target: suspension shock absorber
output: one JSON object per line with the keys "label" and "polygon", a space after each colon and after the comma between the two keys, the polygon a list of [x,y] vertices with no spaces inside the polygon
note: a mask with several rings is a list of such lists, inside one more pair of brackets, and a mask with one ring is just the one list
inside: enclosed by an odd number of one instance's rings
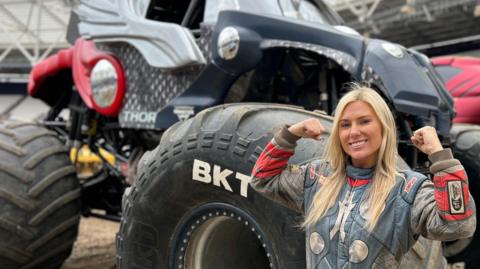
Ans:
{"label": "suspension shock absorber", "polygon": [[73,157],[74,164],[76,164],[77,159],[80,148],[82,144],[82,126],[84,122],[84,116],[87,109],[83,105],[83,103],[80,97],[76,91],[74,91],[76,93],[72,97],[72,101],[69,106],[70,114],[70,121],[67,125],[68,131],[68,136],[67,147],[71,149],[73,148],[76,156]]}
{"label": "suspension shock absorber", "polygon": [[410,152],[410,156],[409,161],[410,161],[409,165],[414,169],[418,167],[418,154],[419,154],[417,149],[409,139],[413,134],[413,132],[409,124],[409,122],[400,115],[397,117],[399,118],[398,122],[400,126],[399,126],[405,133],[406,138],[407,136],[407,140],[405,142],[406,146],[408,146],[411,151]]}

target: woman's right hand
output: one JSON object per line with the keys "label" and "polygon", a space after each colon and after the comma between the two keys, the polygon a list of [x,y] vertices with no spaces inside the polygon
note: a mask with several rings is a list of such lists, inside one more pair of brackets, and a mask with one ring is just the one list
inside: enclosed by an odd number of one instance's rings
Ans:
{"label": "woman's right hand", "polygon": [[288,131],[297,136],[304,138],[309,138],[317,140],[321,140],[321,135],[325,130],[324,126],[323,126],[319,120],[314,118],[310,118],[302,121],[293,125],[288,128]]}

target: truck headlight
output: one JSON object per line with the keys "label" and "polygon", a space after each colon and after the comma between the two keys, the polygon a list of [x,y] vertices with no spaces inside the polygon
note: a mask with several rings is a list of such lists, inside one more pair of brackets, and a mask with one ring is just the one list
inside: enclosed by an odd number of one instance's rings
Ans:
{"label": "truck headlight", "polygon": [[96,63],[91,72],[90,78],[90,82],[92,90],[93,99],[96,104],[101,108],[105,108],[111,106],[115,100],[118,92],[118,75],[116,70],[113,64],[109,61],[105,59],[101,59]]}
{"label": "truck headlight", "polygon": [[220,33],[217,40],[217,45],[218,53],[221,58],[226,60],[230,60],[236,57],[239,49],[240,39],[239,35],[238,30],[233,27],[225,27]]}

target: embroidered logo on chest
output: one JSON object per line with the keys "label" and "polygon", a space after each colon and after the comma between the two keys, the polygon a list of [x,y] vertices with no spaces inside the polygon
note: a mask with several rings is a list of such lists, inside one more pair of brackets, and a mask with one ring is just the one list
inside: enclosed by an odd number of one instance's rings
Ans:
{"label": "embroidered logo on chest", "polygon": [[346,221],[352,210],[355,207],[356,203],[353,203],[354,192],[348,192],[343,200],[338,202],[339,210],[334,226],[330,232],[330,239],[333,239],[337,232],[340,232],[340,241],[344,242],[346,234],[345,229],[345,225]]}

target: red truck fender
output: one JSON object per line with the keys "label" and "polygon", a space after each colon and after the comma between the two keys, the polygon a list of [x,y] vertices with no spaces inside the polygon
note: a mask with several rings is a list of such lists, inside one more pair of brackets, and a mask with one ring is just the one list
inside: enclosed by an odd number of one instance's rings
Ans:
{"label": "red truck fender", "polygon": [[67,69],[71,68],[72,63],[73,47],[69,48],[60,50],[57,54],[53,55],[38,63],[33,67],[29,77],[28,84],[28,95],[35,97],[41,89],[44,82],[46,78],[56,76],[60,70]]}
{"label": "red truck fender", "polygon": [[[106,52],[101,51],[97,49],[94,42],[78,38],[74,46],[67,49],[64,49],[40,62],[34,66],[30,74],[28,85],[28,94],[34,97],[38,95],[41,91],[45,91],[50,90],[43,87],[46,79],[54,78],[61,71],[67,69],[71,69],[74,83],[78,90],[79,94],[87,107],[95,110],[102,114],[109,116],[116,116],[120,110],[124,95],[125,89],[125,80],[123,68],[118,60],[112,55]],[[118,92],[112,105],[106,108],[98,107],[94,101],[90,81],[90,74],[94,66],[101,59],[105,59],[112,63],[117,72],[118,78]]]}

